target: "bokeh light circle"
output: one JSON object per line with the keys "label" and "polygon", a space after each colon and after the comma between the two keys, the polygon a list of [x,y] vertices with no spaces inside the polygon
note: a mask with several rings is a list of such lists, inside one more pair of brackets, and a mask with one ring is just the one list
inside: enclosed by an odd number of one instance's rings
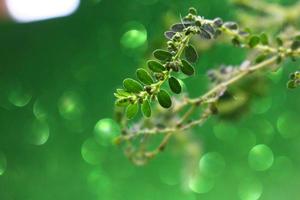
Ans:
{"label": "bokeh light circle", "polygon": [[58,102],[58,108],[60,113],[63,118],[70,120],[77,119],[81,117],[84,109],[80,97],[76,92],[72,91],[67,91],[61,96]]}
{"label": "bokeh light circle", "polygon": [[85,161],[89,164],[93,165],[97,165],[97,164],[101,163],[103,154],[103,150],[100,145],[96,142],[94,138],[89,138],[83,142],[81,149],[81,154],[84,160]]}
{"label": "bokeh light circle", "polygon": [[212,190],[215,184],[215,182],[213,178],[205,177],[207,176],[203,176],[197,175],[199,176],[194,177],[189,180],[188,185],[190,190],[196,193],[202,194],[207,193]]}
{"label": "bokeh light circle", "polygon": [[4,174],[6,170],[7,166],[7,161],[6,157],[4,153],[0,151],[0,176]]}
{"label": "bokeh light circle", "polygon": [[121,45],[126,48],[131,49],[139,48],[145,44],[147,40],[147,32],[145,28],[141,23],[135,22],[131,22],[127,24],[127,26],[128,28],[122,36],[120,40]]}
{"label": "bokeh light circle", "polygon": [[251,177],[247,177],[249,178],[244,179],[240,184],[238,188],[238,194],[241,200],[255,200],[259,199],[263,192],[263,186],[261,182],[255,178]]}
{"label": "bokeh light circle", "polygon": [[214,133],[216,137],[220,140],[227,142],[233,142],[237,134],[237,130],[232,124],[223,122],[219,122],[221,123],[217,123],[213,128]]}
{"label": "bokeh light circle", "polygon": [[10,86],[10,90],[8,94],[8,101],[12,104],[17,107],[22,107],[26,106],[29,103],[32,98],[32,96],[31,92],[26,89],[20,82],[16,81]]}
{"label": "bokeh light circle", "polygon": [[43,99],[39,98],[34,102],[33,107],[33,113],[36,118],[40,120],[46,120],[48,116],[48,112],[47,111],[46,106],[42,100]]}
{"label": "bokeh light circle", "polygon": [[268,169],[272,166],[274,159],[273,153],[272,151],[267,145],[263,144],[259,144],[259,145],[254,146],[250,151],[248,155],[248,162],[250,167],[254,170],[259,171],[263,171]]}
{"label": "bokeh light circle", "polygon": [[104,118],[106,119],[102,119],[97,122],[94,128],[94,131],[95,137],[98,143],[104,146],[107,146],[112,145],[113,140],[117,137],[116,136],[120,135],[121,131],[120,127],[114,120],[109,118]]}
{"label": "bokeh light circle", "polygon": [[50,134],[50,130],[48,124],[44,121],[37,120],[33,120],[29,125],[29,128],[26,133],[26,139],[28,142],[28,143],[39,146],[44,144],[48,141]]}
{"label": "bokeh light circle", "polygon": [[288,112],[283,114],[278,118],[277,123],[277,128],[282,137],[287,139],[295,137],[299,135],[300,135],[300,128],[299,117],[296,113]]}
{"label": "bokeh light circle", "polygon": [[206,176],[210,177],[214,177],[220,175],[223,171],[225,167],[225,161],[222,155],[216,152],[211,152],[207,153],[201,157],[199,164],[200,173]]}

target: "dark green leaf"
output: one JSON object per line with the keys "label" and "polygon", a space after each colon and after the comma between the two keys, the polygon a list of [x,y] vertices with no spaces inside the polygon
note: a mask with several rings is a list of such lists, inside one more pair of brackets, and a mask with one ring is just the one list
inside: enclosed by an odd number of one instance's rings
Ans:
{"label": "dark green leaf", "polygon": [[212,35],[216,34],[215,33],[215,29],[209,24],[203,24],[202,27],[203,29]]}
{"label": "dark green leaf", "polygon": [[164,34],[166,38],[170,40],[170,39],[174,38],[173,37],[176,33],[177,32],[170,31],[166,31]]}
{"label": "dark green leaf", "polygon": [[201,38],[206,39],[211,39],[212,37],[212,35],[208,32],[202,28],[199,29],[201,30],[200,33]]}
{"label": "dark green leaf", "polygon": [[185,56],[188,61],[194,63],[197,61],[198,57],[197,51],[195,49],[192,45],[188,45],[185,49]]}
{"label": "dark green leaf", "polygon": [[148,100],[145,100],[142,105],[141,110],[142,108],[142,112],[145,117],[150,117],[151,115],[151,109],[150,104]]}
{"label": "dark green leaf", "polygon": [[249,45],[252,49],[253,48],[258,45],[260,41],[260,37],[259,37],[255,35],[251,37],[249,41]]}
{"label": "dark green leaf", "polygon": [[195,69],[194,68],[188,61],[184,60],[182,60],[181,71],[185,74],[190,76],[194,74],[195,73]]}
{"label": "dark green leaf", "polygon": [[143,90],[143,86],[140,83],[133,79],[129,78],[128,78],[123,81],[123,85],[126,91],[129,92],[137,93]]}
{"label": "dark green leaf", "polygon": [[178,80],[174,77],[170,77],[168,81],[170,88],[173,92],[177,94],[181,93],[182,87],[181,89],[181,85]]}
{"label": "dark green leaf", "polygon": [[137,77],[143,84],[148,85],[152,84],[154,82],[150,74],[144,69],[141,68],[137,70],[136,73]]}
{"label": "dark green leaf", "polygon": [[157,61],[153,60],[149,60],[147,64],[148,64],[148,68],[154,72],[160,73],[164,71],[165,69],[165,68],[162,64]]}
{"label": "dark green leaf", "polygon": [[283,42],[281,38],[277,37],[276,40],[278,46],[283,46]]}
{"label": "dark green leaf", "polygon": [[289,80],[287,84],[287,88],[292,89],[296,88],[297,86],[294,80]]}
{"label": "dark green leaf", "polygon": [[172,56],[173,55],[169,52],[165,50],[158,49],[154,51],[153,54],[155,58],[162,61],[166,61],[171,60]]}
{"label": "dark green leaf", "polygon": [[131,104],[128,106],[127,107],[126,112],[126,116],[128,119],[132,119],[137,113],[139,109],[139,106],[136,102],[135,104]]}
{"label": "dark green leaf", "polygon": [[185,22],[181,23],[174,24],[171,26],[171,30],[175,32],[181,32],[187,27],[191,26],[192,24],[192,22],[183,21]]}
{"label": "dark green leaf", "polygon": [[256,63],[260,63],[266,59],[267,57],[267,55],[263,54],[259,56],[258,56],[255,61]]}
{"label": "dark green leaf", "polygon": [[157,94],[157,98],[159,103],[162,107],[167,108],[171,107],[172,103],[171,99],[167,91],[166,91],[162,89],[161,89],[159,93]]}
{"label": "dark green leaf", "polygon": [[297,50],[300,46],[300,41],[298,40],[297,40],[293,42],[291,46],[292,51],[293,50]]}
{"label": "dark green leaf", "polygon": [[269,44],[269,40],[267,34],[266,33],[262,33],[260,36],[260,40],[263,45],[268,45]]}
{"label": "dark green leaf", "polygon": [[240,46],[241,44],[238,38],[236,37],[235,36],[232,40],[232,44],[235,46]]}
{"label": "dark green leaf", "polygon": [[230,29],[233,30],[237,30],[238,29],[238,25],[234,22],[225,22],[224,25],[225,27]]}
{"label": "dark green leaf", "polygon": [[214,25],[218,27],[221,27],[223,24],[223,20],[220,18],[215,18],[213,21]]}

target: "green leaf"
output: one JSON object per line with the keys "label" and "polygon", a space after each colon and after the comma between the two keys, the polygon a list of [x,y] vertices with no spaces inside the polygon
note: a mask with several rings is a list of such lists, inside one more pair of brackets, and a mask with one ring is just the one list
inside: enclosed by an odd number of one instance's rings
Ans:
{"label": "green leaf", "polygon": [[278,46],[283,46],[283,42],[281,38],[279,37],[277,37],[276,40]]}
{"label": "green leaf", "polygon": [[177,94],[181,93],[182,89],[182,88],[178,80],[174,77],[170,77],[168,80],[169,85],[171,90],[175,93]]}
{"label": "green leaf", "polygon": [[132,119],[138,112],[139,108],[139,106],[136,102],[135,104],[131,104],[127,106],[126,112],[126,116],[128,119]]}
{"label": "green leaf", "polygon": [[294,80],[289,80],[287,84],[287,88],[291,89],[295,89],[297,86],[297,85]]}
{"label": "green leaf", "polygon": [[165,108],[170,108],[172,104],[172,102],[170,96],[167,91],[166,91],[162,89],[161,89],[159,93],[157,95],[158,101],[161,106]]}
{"label": "green leaf", "polygon": [[263,45],[268,45],[269,44],[269,40],[267,34],[266,33],[262,33],[260,36],[260,40]]}
{"label": "green leaf", "polygon": [[140,83],[133,79],[129,78],[128,78],[123,81],[123,85],[126,91],[129,92],[137,93],[143,90],[143,86]]}
{"label": "green leaf", "polygon": [[188,45],[185,49],[185,56],[188,61],[194,63],[197,61],[198,57],[197,51],[195,49],[192,45]]}
{"label": "green leaf", "polygon": [[238,27],[237,23],[233,22],[225,22],[224,25],[225,27],[230,29],[233,30],[237,30],[238,28]]}
{"label": "green leaf", "polygon": [[162,64],[157,61],[153,60],[149,60],[147,64],[148,64],[148,68],[154,72],[160,73],[164,71],[165,69],[165,68]]}
{"label": "green leaf", "polygon": [[118,99],[115,101],[115,105],[120,107],[124,107],[129,105],[129,100],[125,98],[121,98],[123,99]]}
{"label": "green leaf", "polygon": [[255,35],[251,37],[249,41],[249,45],[252,49],[253,48],[258,45],[260,41],[260,37],[259,37]]}
{"label": "green leaf", "polygon": [[130,93],[129,93],[122,89],[117,89],[117,94],[121,96],[126,97],[130,96]]}
{"label": "green leaf", "polygon": [[151,109],[150,104],[148,100],[145,100],[142,105],[141,110],[142,108],[142,112],[144,116],[149,118],[151,115]]}
{"label": "green leaf", "polygon": [[166,61],[171,60],[172,56],[173,55],[169,52],[165,50],[159,49],[158,49],[154,51],[153,54],[155,58],[162,61]]}
{"label": "green leaf", "polygon": [[266,54],[262,54],[256,58],[255,63],[258,64],[256,63],[261,63],[263,61],[267,58],[267,55]]}
{"label": "green leaf", "polygon": [[140,68],[141,69],[137,69],[136,73],[137,77],[142,83],[146,85],[150,85],[154,82],[150,74],[144,69]]}
{"label": "green leaf", "polygon": [[194,68],[188,61],[184,60],[182,60],[181,71],[185,74],[190,76],[194,74],[195,73],[195,69]]}
{"label": "green leaf", "polygon": [[293,50],[298,50],[296,49],[300,48],[300,41],[298,40],[297,40],[293,42],[291,46],[292,51]]}

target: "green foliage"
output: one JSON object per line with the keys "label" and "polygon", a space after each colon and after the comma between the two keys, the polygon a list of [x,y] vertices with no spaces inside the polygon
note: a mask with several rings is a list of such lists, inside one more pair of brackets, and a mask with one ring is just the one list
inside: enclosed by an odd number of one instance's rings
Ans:
{"label": "green foliage", "polygon": [[177,94],[181,93],[181,91],[182,89],[180,84],[178,80],[174,77],[170,77],[168,81],[169,83],[170,88],[173,92]]}
{"label": "green foliage", "polygon": [[[171,98],[167,91],[162,89],[163,85],[167,82],[171,91],[175,94],[180,94],[182,90],[180,79],[176,78],[173,74],[177,73],[191,76],[195,74],[195,67],[192,65],[198,61],[198,54],[195,48],[190,43],[191,37],[195,35],[202,39],[208,40],[215,39],[222,34],[226,34],[230,37],[233,44],[238,47],[254,49],[259,52],[253,62],[259,64],[265,62],[269,59],[271,54],[276,56],[276,62],[280,63],[284,57],[291,57],[294,61],[296,52],[300,46],[299,36],[294,38],[289,49],[284,47],[284,41],[278,37],[277,40],[277,48],[270,45],[270,41],[266,33],[257,34],[253,34],[251,29],[240,29],[236,22],[225,22],[220,18],[216,18],[212,20],[207,20],[202,17],[197,15],[197,11],[191,7],[189,14],[182,18],[181,22],[173,24],[165,33],[167,40],[167,49],[157,49],[153,51],[154,60],[148,60],[147,64],[149,72],[145,69],[139,68],[136,73],[138,81],[130,78],[125,79],[123,83],[124,90],[118,89],[115,95],[117,99],[115,105],[122,107],[127,107],[126,116],[131,120],[137,113],[140,105],[143,114],[146,118],[151,116],[151,102],[156,101],[164,108],[169,108],[172,104]],[[213,82],[220,83],[225,82],[240,71],[227,68],[211,75]],[[292,79],[288,83],[288,88],[296,88],[299,84],[299,80]],[[219,98],[218,93],[216,93],[210,99]]]}
{"label": "green foliage", "polygon": [[123,85],[126,91],[129,92],[137,93],[143,90],[143,88],[141,84],[135,80],[130,78],[128,78],[123,81]]}
{"label": "green foliage", "polygon": [[185,50],[185,56],[188,61],[194,63],[196,62],[198,58],[198,54],[194,47],[192,45],[188,45]]}
{"label": "green foliage", "polygon": [[146,85],[150,85],[154,83],[154,81],[150,74],[144,69],[141,68],[137,70],[136,73],[137,77],[139,80],[141,82]]}
{"label": "green foliage", "polygon": [[290,75],[290,79],[287,83],[287,88],[292,89],[294,89],[300,86],[300,71],[297,71],[291,74]]}
{"label": "green foliage", "polygon": [[132,119],[138,112],[139,108],[139,105],[136,103],[128,105],[127,109],[126,110],[126,116],[128,119]]}
{"label": "green foliage", "polygon": [[161,89],[157,95],[157,98],[160,105],[164,108],[170,108],[172,104],[172,102],[170,96],[166,90]]}
{"label": "green foliage", "polygon": [[150,104],[148,100],[145,100],[142,105],[141,110],[142,108],[142,112],[144,116],[149,118],[151,115],[151,109]]}
{"label": "green foliage", "polygon": [[183,73],[190,76],[194,74],[195,72],[195,70],[193,66],[187,61],[183,59],[182,61],[181,70]]}

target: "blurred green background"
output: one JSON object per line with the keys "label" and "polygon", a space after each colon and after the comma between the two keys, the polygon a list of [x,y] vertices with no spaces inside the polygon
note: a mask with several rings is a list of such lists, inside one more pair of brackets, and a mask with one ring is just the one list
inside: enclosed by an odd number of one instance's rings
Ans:
{"label": "blurred green background", "polygon": [[[289,73],[296,68],[299,63],[287,63],[284,70],[266,77],[268,88],[266,96],[254,99],[249,106],[249,113],[236,120],[211,119],[202,127],[193,130],[193,140],[198,141],[201,151],[196,167],[205,170],[214,175],[192,182],[188,181],[184,171],[189,163],[182,153],[187,150],[179,146],[172,146],[144,167],[137,167],[130,163],[119,147],[98,145],[94,139],[94,127],[99,120],[113,117],[114,91],[121,83],[124,78],[133,76],[137,67],[144,66],[145,59],[150,56],[151,51],[162,46],[164,41],[163,33],[171,23],[176,22],[180,15],[185,15],[191,6],[197,8],[200,14],[208,18],[221,17],[227,20],[235,20],[238,9],[227,0],[84,0],[76,12],[68,17],[32,23],[20,24],[3,21],[0,26],[0,200],[83,200],[152,200],[163,199],[167,200],[228,199],[296,200],[300,198],[300,156],[299,91],[288,91],[285,86]],[[245,52],[223,43],[204,53],[197,65],[197,76],[184,81],[193,97],[205,91],[208,81],[204,74],[209,68],[224,64],[239,64],[244,60]],[[297,2],[291,0],[280,2],[287,5]]]}

